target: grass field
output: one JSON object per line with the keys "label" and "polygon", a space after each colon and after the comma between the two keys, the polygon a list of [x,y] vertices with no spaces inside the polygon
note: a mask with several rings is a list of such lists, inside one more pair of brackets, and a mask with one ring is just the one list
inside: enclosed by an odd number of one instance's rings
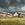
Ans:
{"label": "grass field", "polygon": [[1,18],[0,21],[0,25],[25,25],[25,18]]}

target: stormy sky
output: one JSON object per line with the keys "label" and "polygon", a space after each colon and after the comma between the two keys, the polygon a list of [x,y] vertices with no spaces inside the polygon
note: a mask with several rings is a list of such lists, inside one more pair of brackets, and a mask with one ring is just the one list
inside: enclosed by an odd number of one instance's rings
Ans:
{"label": "stormy sky", "polygon": [[[0,2],[0,11],[3,11],[3,12],[16,12],[16,11],[25,11],[25,3],[24,0],[22,1],[22,3],[21,3],[21,0],[0,0],[1,2]],[[3,5],[5,5],[4,7]],[[4,4],[2,5],[2,4]],[[2,7],[3,6],[3,7]]]}

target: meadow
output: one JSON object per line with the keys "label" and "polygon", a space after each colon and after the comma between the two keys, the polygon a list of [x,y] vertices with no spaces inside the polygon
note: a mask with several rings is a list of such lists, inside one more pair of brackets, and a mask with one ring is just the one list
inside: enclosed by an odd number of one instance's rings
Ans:
{"label": "meadow", "polygon": [[25,18],[0,18],[0,25],[25,25]]}

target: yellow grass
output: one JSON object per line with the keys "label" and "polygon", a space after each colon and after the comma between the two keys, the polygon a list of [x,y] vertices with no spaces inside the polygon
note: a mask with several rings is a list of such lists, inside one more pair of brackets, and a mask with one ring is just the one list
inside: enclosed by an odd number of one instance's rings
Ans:
{"label": "yellow grass", "polygon": [[16,22],[20,21],[21,22],[25,22],[25,18],[1,18],[0,21],[3,22]]}
{"label": "yellow grass", "polygon": [[21,24],[25,25],[25,18],[1,18],[0,21],[0,23],[4,23],[4,25],[5,25],[5,23],[9,24],[10,25],[11,24],[12,25],[16,24],[14,25],[21,25]]}

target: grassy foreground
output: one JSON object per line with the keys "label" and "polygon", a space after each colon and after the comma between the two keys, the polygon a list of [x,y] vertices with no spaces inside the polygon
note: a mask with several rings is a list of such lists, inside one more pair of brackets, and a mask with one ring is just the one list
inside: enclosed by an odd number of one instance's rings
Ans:
{"label": "grassy foreground", "polygon": [[1,18],[0,21],[0,25],[25,25],[25,18]]}

